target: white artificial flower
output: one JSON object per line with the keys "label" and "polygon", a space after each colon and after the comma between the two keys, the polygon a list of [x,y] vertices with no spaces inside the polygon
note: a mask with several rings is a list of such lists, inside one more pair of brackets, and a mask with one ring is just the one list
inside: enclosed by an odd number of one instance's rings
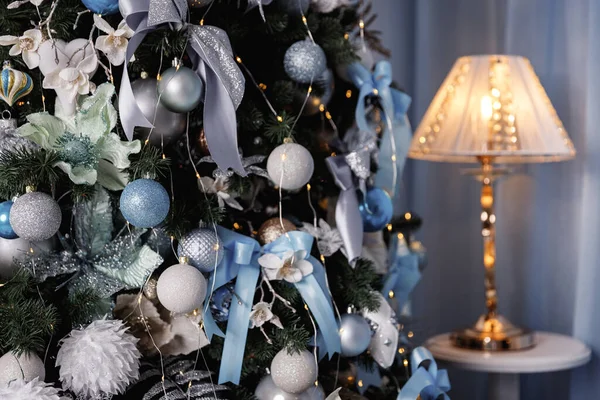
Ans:
{"label": "white artificial flower", "polygon": [[110,190],[122,190],[128,182],[128,176],[123,170],[130,166],[129,155],[140,151],[141,145],[139,140],[131,141],[121,141],[117,134],[111,131],[116,127],[118,115],[112,104],[112,100],[115,90],[114,86],[108,82],[99,86],[95,94],[85,98],[80,102],[79,111],[74,116],[61,118],[45,113],[39,113],[31,114],[27,117],[28,123],[18,129],[19,135],[32,141],[47,150],[57,151],[61,160],[54,165],[63,170],[75,184],[83,184],[92,185],[97,182],[104,187]]}
{"label": "white artificial flower", "polygon": [[132,37],[134,33],[126,24],[125,20],[121,21],[116,30],[110,26],[107,22],[98,15],[94,13],[94,23],[96,27],[107,35],[98,36],[95,43],[96,44],[96,48],[104,53],[111,64],[118,66],[124,64],[128,43],[128,39]]}
{"label": "white artificial flower", "polygon": [[37,7],[41,5],[44,0],[18,0],[8,4],[7,9],[14,9],[18,8],[22,5],[27,4],[25,3],[30,3]]}
{"label": "white artificial flower", "polygon": [[93,86],[90,82],[90,74],[96,71],[98,60],[95,52],[91,51],[89,55],[84,58],[75,66],[67,66],[63,68],[58,68],[46,75],[43,81],[43,88],[48,89],[54,89],[63,104],[69,104],[75,102],[77,95],[84,95],[88,94]]}
{"label": "white artificial flower", "polygon": [[40,62],[40,57],[38,53],[39,47],[43,40],[42,32],[38,29],[31,29],[24,32],[20,37],[8,35],[0,36],[0,45],[4,46],[13,45],[9,51],[9,56],[15,56],[21,54],[25,63],[30,70],[38,67]]}
{"label": "white artificial flower", "polygon": [[294,283],[300,282],[303,278],[313,272],[313,267],[311,263],[305,259],[307,252],[304,250],[292,251],[294,250],[289,250],[280,258],[274,254],[270,253],[265,254],[258,259],[259,264],[261,265],[268,280],[286,280],[287,282]]}
{"label": "white artificial flower", "polygon": [[271,310],[271,304],[261,301],[253,306],[252,311],[250,315],[251,328],[261,327],[267,322],[271,323],[280,329],[283,329],[280,319],[276,316],[275,316]]}
{"label": "white artificial flower", "polygon": [[234,198],[228,191],[229,187],[228,183],[227,178],[221,177],[216,178],[218,179],[213,179],[209,177],[201,177],[199,184],[199,188],[207,193],[212,193],[217,195],[218,203],[222,209],[226,204],[231,207],[239,210],[243,210],[243,208]]}
{"label": "white artificial flower", "polygon": [[338,230],[330,227],[330,225],[321,218],[318,223],[318,227],[316,227],[312,224],[304,223],[301,229],[316,238],[318,248],[321,254],[327,257],[331,256],[343,246],[343,242],[340,234]]}

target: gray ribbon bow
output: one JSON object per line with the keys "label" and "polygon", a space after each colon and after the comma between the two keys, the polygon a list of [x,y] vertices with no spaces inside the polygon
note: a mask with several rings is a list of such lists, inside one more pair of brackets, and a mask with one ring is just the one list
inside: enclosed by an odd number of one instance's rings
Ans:
{"label": "gray ribbon bow", "polygon": [[[344,156],[333,156],[326,159],[327,165],[335,180],[336,185],[341,189],[337,203],[335,213],[336,226],[340,233],[348,256],[349,262],[359,257],[362,252],[363,234],[363,223],[359,208],[358,198],[354,181],[353,164],[362,182],[361,186],[365,186],[364,181],[369,175],[365,173],[364,165],[370,161],[367,154],[366,161],[364,156],[356,152]],[[366,171],[370,171],[368,165]],[[349,164],[348,157],[351,159]]]}
{"label": "gray ribbon bow", "polygon": [[[242,176],[246,175],[238,153],[236,116],[235,111],[241,102],[244,94],[245,82],[244,76],[233,59],[233,53],[227,34],[219,28],[211,26],[198,26],[186,23],[188,9],[187,0],[120,0],[121,6],[126,12],[126,22],[134,32],[127,49],[126,60],[130,59],[148,33],[166,24],[177,24],[188,30],[189,38],[188,54],[193,62],[195,71],[205,83],[204,120],[204,129],[209,150],[220,169],[225,170],[231,168]],[[124,69],[119,98],[119,106],[122,124],[128,139],[132,139],[134,126],[151,128],[152,124],[146,119],[135,101],[127,69]]]}

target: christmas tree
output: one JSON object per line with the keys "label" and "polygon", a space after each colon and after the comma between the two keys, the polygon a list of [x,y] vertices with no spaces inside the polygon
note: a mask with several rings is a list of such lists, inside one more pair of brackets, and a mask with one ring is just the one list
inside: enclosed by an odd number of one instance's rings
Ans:
{"label": "christmas tree", "polygon": [[369,4],[353,0],[0,0],[0,50],[5,63],[1,74],[0,177],[0,399],[324,399],[351,398],[390,399],[437,398],[449,389],[444,371],[438,371],[427,349],[412,347],[410,296],[426,263],[425,249],[413,236],[422,221],[399,207],[400,180],[411,134],[406,114],[411,98],[392,81],[390,62],[373,60],[390,56],[372,26],[375,17]]}

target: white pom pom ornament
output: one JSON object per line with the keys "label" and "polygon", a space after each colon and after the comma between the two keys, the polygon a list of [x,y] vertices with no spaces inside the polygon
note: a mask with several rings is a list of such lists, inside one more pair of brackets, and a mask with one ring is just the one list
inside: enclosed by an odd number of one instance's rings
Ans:
{"label": "white pom pom ornament", "polygon": [[63,341],[57,356],[56,365],[60,367],[59,375],[64,389],[67,389],[84,398],[96,398],[102,396],[121,394],[130,383],[138,379],[139,375],[139,359],[141,355],[136,346],[138,339],[126,332],[128,328],[119,320],[98,320],[93,322],[85,328],[73,330]]}
{"label": "white pom pom ornament", "polygon": [[45,369],[43,361],[34,353],[27,353],[17,356],[12,351],[0,357],[0,386],[5,385],[14,380],[19,380],[30,381],[38,377],[42,382],[45,377]]}
{"label": "white pom pom ornament", "polygon": [[196,309],[201,307],[207,292],[207,281],[199,270],[187,264],[176,264],[166,269],[160,276],[157,283],[157,297],[161,304],[167,309],[176,313],[189,313]]}
{"label": "white pom pom ornament", "polygon": [[21,400],[66,400],[69,398],[65,397],[59,396],[58,390],[37,378],[36,378],[29,382],[19,379],[11,382],[5,386],[0,386],[0,399]]}
{"label": "white pom pom ornament", "polygon": [[312,157],[308,150],[302,146],[295,143],[284,143],[273,150],[268,157],[267,166],[267,171],[272,181],[277,185],[286,190],[296,190],[301,188],[308,183],[312,176],[314,171],[314,162]]}

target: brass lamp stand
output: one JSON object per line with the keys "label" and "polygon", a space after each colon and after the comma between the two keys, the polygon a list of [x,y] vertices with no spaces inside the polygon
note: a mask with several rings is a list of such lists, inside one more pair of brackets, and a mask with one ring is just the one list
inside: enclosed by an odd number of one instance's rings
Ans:
{"label": "brass lamp stand", "polygon": [[479,157],[482,168],[478,172],[478,177],[482,183],[482,188],[480,201],[482,209],[481,217],[482,223],[483,253],[483,262],[485,269],[485,295],[487,312],[480,317],[474,326],[460,331],[455,332],[451,335],[451,339],[456,346],[466,348],[481,350],[518,350],[534,346],[535,342],[533,333],[529,330],[517,327],[505,318],[497,313],[497,304],[498,300],[495,279],[496,248],[495,241],[495,223],[496,217],[493,210],[494,200],[493,185],[495,178],[506,173],[506,170],[492,169],[493,157]]}

